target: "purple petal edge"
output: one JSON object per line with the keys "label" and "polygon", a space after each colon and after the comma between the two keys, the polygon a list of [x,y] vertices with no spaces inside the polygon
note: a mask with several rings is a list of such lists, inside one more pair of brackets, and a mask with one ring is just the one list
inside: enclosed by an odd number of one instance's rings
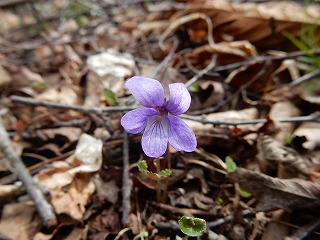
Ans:
{"label": "purple petal edge", "polygon": [[197,145],[197,141],[195,135],[189,126],[179,118],[175,116],[168,116],[167,118],[169,122],[169,129],[168,134],[169,142],[172,146],[174,148],[179,151],[191,152],[194,151]]}
{"label": "purple petal edge", "polygon": [[191,98],[190,94],[188,90],[183,83],[176,83],[172,84],[169,84],[170,96],[170,97],[166,105],[166,109],[172,114],[175,115],[179,115],[186,112],[189,108],[191,103]]}
{"label": "purple petal edge", "polygon": [[134,134],[140,133],[144,129],[147,124],[148,119],[152,116],[160,114],[159,113],[159,112],[151,108],[139,108],[128,112],[122,117],[120,122],[126,132]]}
{"label": "purple petal edge", "polygon": [[134,76],[126,81],[126,84],[125,84],[132,94],[141,105],[145,107],[149,107],[149,108],[162,106],[164,103],[165,96],[164,94],[164,90],[161,84],[158,80],[153,79],[139,76]]}

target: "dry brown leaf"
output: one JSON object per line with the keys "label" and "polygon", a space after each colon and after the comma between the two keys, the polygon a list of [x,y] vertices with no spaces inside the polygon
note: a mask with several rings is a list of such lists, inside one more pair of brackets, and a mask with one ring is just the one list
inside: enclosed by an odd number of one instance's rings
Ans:
{"label": "dry brown leaf", "polygon": [[93,172],[95,172],[99,170],[102,164],[102,141],[90,136],[86,134],[82,134],[76,147],[74,154],[65,161],[57,161],[52,164],[53,168],[41,170],[37,176],[38,182],[50,192],[52,204],[57,214],[63,213],[67,214],[77,220],[81,220],[84,212],[86,204],[90,201],[92,195],[95,191],[95,186],[91,178]]}
{"label": "dry brown leaf", "polygon": [[199,91],[192,96],[192,102],[189,110],[191,111],[195,110],[204,109],[216,105],[222,101],[225,94],[225,91],[222,83],[218,82],[206,81],[198,81],[200,87]]}
{"label": "dry brown leaf", "polygon": [[65,213],[72,217],[76,220],[81,220],[82,216],[85,211],[85,205],[90,201],[91,197],[95,190],[95,185],[91,182],[90,175],[79,174],[71,175],[68,171],[69,167],[68,164],[60,162],[59,164],[54,164],[54,168],[41,171],[37,177],[40,185],[44,186],[46,190],[50,192],[51,198],[51,202],[57,214]]}
{"label": "dry brown leaf", "polygon": [[303,143],[303,147],[310,150],[314,150],[316,148],[320,146],[320,123],[316,122],[304,122],[297,128],[293,134],[294,136],[298,136],[302,137],[302,136],[306,137],[307,141]]}
{"label": "dry brown leaf", "polygon": [[278,168],[278,177],[284,178],[288,178],[297,177],[297,175],[301,174],[305,176],[310,176],[312,170],[313,164],[310,162],[302,158],[299,153],[294,150],[293,148],[285,147],[279,142],[267,135],[259,135],[257,141],[257,146],[259,151],[258,158],[260,161],[261,167],[265,173],[267,172],[267,168],[274,169]]}
{"label": "dry brown leaf", "polygon": [[244,169],[245,168],[238,168],[233,173],[229,174],[229,178],[240,183],[240,187],[252,194],[258,201],[255,209],[258,211],[269,211],[279,209],[289,210],[314,207],[320,205],[320,183],[314,183],[300,179],[284,179],[274,178],[264,174]]}
{"label": "dry brown leaf", "polygon": [[92,195],[95,191],[95,185],[87,178],[82,177],[81,175],[78,175],[72,179],[72,183],[67,187],[68,190],[59,189],[59,193],[58,191],[50,192],[53,193],[51,202],[57,214],[63,213],[67,214],[76,220],[81,220],[85,211],[85,207],[90,200]]}
{"label": "dry brown leaf", "polygon": [[35,207],[33,203],[29,202],[23,202],[17,203],[6,204],[3,209],[2,212],[0,224],[0,231],[1,235],[6,236],[12,239],[26,240],[33,239],[33,236],[40,230],[41,226],[41,221],[38,215]]}
{"label": "dry brown leaf", "polygon": [[[269,115],[271,119],[282,118],[288,118],[293,117],[300,116],[300,111],[292,102],[288,101],[282,101],[272,105],[270,110]],[[276,127],[280,128],[280,131],[276,134],[275,139],[283,143],[284,142],[286,137],[290,137],[291,136],[293,132],[295,127],[295,123],[286,122],[288,123],[282,122],[282,123],[274,121],[274,123]]]}
{"label": "dry brown leaf", "polygon": [[270,82],[270,79],[273,73],[279,66],[281,62],[269,62],[263,63],[259,62],[255,62],[241,67],[232,71],[226,79],[225,82],[237,88],[247,86],[243,89],[257,93],[261,93],[266,90],[266,88]]}
{"label": "dry brown leaf", "polygon": [[23,186],[11,185],[0,185],[0,202],[8,201],[18,196],[23,194],[26,191],[21,187]]}
{"label": "dry brown leaf", "polygon": [[118,199],[118,195],[120,190],[116,183],[116,180],[114,179],[107,182],[104,182],[100,176],[98,175],[96,175],[94,179],[94,182],[96,186],[98,198],[102,201],[104,201],[106,200],[114,204],[116,203]]}
{"label": "dry brown leaf", "polygon": [[86,97],[85,101],[85,105],[90,106],[98,106],[101,99],[104,99],[104,89],[108,89],[120,96],[124,95],[124,82],[125,78],[133,75],[135,67],[135,63],[132,55],[127,53],[125,54],[109,49],[107,51],[102,53],[90,56],[87,60],[87,65],[89,69],[88,78]]}
{"label": "dry brown leaf", "polygon": [[[187,5],[185,9],[173,11],[170,20],[166,24],[162,22],[155,30],[164,29],[168,29],[175,21],[184,17],[196,14],[199,16],[205,15],[211,20],[215,42],[228,41],[233,41],[246,40],[258,47],[263,48],[273,48],[288,41],[282,33],[284,30],[295,36],[299,35],[302,22],[307,22],[317,24],[320,16],[320,7],[316,5],[304,6],[298,4],[291,1],[273,1],[265,3],[235,3],[225,0],[213,1],[209,0],[204,3],[196,3]],[[199,18],[188,22],[180,21],[185,28],[195,31],[203,30],[207,32],[208,26],[208,20],[204,21],[205,17]],[[154,17],[153,20],[158,21],[163,17],[159,13],[158,18]],[[172,28],[172,34],[176,28]],[[319,27],[317,32],[320,32]]]}
{"label": "dry brown leaf", "polygon": [[121,226],[119,216],[115,209],[111,208],[109,209],[105,209],[92,220],[89,224],[90,231],[92,232],[92,238],[95,239],[106,239],[107,236],[111,233],[117,233],[122,229]]}
{"label": "dry brown leaf", "polygon": [[88,173],[97,171],[101,168],[102,162],[102,150],[103,144],[101,140],[84,133],[80,136],[79,141],[76,147],[75,151],[76,152],[65,161],[70,164],[73,168],[69,170],[69,174],[74,174],[80,172],[88,172]]}
{"label": "dry brown leaf", "polygon": [[0,89],[8,85],[12,80],[12,78],[6,69],[1,65],[0,66],[0,77],[1,75],[0,82]]}
{"label": "dry brown leaf", "polygon": [[[223,112],[213,113],[203,116],[205,120],[210,121],[227,121],[248,120],[252,120],[257,118],[258,114],[258,110],[255,108],[247,108],[249,109],[245,109],[237,111],[232,110]],[[212,125],[210,124],[202,124],[202,123],[189,120],[183,120],[194,130],[207,130],[212,129]]]}
{"label": "dry brown leaf", "polygon": [[70,143],[78,141],[82,131],[80,128],[72,127],[59,127],[61,128],[46,129],[42,129],[36,130],[37,136],[40,136],[42,140],[46,141],[49,139],[53,139],[58,136],[62,136],[66,137],[69,141]]}
{"label": "dry brown leaf", "polygon": [[22,68],[21,66],[20,72],[25,79],[26,80],[31,83],[34,82],[44,82],[44,81],[41,75],[32,71],[28,68],[24,66]]}
{"label": "dry brown leaf", "polygon": [[288,226],[287,226],[284,224],[279,224],[280,221],[285,222],[289,221],[288,220],[286,215],[288,215],[287,213],[282,210],[277,210],[279,211],[274,211],[272,214],[272,219],[271,221],[266,227],[261,240],[283,240],[287,236],[289,231]]}
{"label": "dry brown leaf", "polygon": [[84,229],[80,228],[74,228],[71,232],[65,239],[66,240],[80,240],[85,239],[83,232],[84,232]]}
{"label": "dry brown leaf", "polygon": [[[224,64],[228,64],[243,60],[248,57],[252,57],[256,56],[256,49],[252,44],[247,41],[236,41],[232,42],[222,42],[215,45],[214,47],[210,45],[203,45],[183,54],[183,57],[189,60],[191,63],[199,68],[203,68],[209,64],[214,54],[217,54],[217,62],[222,65]],[[198,62],[200,58],[202,61]]]}
{"label": "dry brown leaf", "polygon": [[63,85],[62,87],[56,88],[51,87],[46,90],[40,94],[36,96],[35,97],[36,100],[45,100],[47,101],[60,103],[68,105],[79,105],[81,101],[80,99],[81,95],[80,92],[80,88],[74,85]]}

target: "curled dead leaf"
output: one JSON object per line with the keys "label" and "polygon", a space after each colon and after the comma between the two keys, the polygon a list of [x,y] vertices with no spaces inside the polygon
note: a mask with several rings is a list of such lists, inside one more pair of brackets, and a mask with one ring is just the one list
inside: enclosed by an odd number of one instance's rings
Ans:
{"label": "curled dead leaf", "polygon": [[104,89],[108,89],[113,92],[120,96],[124,94],[124,81],[126,77],[133,75],[135,64],[133,56],[129,54],[124,54],[110,49],[105,52],[98,54],[90,56],[87,60],[87,65],[90,70],[88,76],[87,90],[85,102],[85,105],[90,106],[95,106],[99,105],[100,100],[104,95]]}
{"label": "curled dead leaf", "polygon": [[102,164],[102,141],[86,134],[82,134],[76,147],[74,154],[65,161],[57,161],[52,164],[52,168],[42,170],[36,177],[37,181],[51,194],[51,201],[56,213],[58,214],[65,213],[77,220],[81,220],[84,212],[86,204],[90,201],[91,197],[95,191],[95,185],[92,180],[92,173],[98,171]]}
{"label": "curled dead leaf", "polygon": [[229,174],[229,178],[240,183],[241,188],[251,193],[258,201],[256,208],[257,211],[269,211],[278,209],[293,210],[293,209],[310,208],[320,205],[320,184],[300,179],[282,179],[271,177],[267,175],[242,168],[238,168],[233,173]]}
{"label": "curled dead leaf", "polygon": [[73,174],[79,172],[94,172],[98,171],[101,167],[102,163],[102,149],[103,145],[102,141],[91,136],[87,134],[82,134],[80,137],[79,141],[75,150],[75,151],[76,152],[65,161],[75,168],[69,169],[69,173]]}
{"label": "curled dead leaf", "polygon": [[306,137],[307,141],[303,143],[303,147],[307,149],[312,150],[320,146],[320,123],[318,122],[304,122],[299,126],[293,134],[295,136],[299,136],[299,137],[303,136]]}
{"label": "curled dead leaf", "polygon": [[[295,117],[300,115],[300,111],[292,102],[288,101],[283,101],[273,104],[270,110],[269,115],[271,119],[282,118],[286,118]],[[275,123],[274,121],[276,127],[280,128],[280,130],[275,137],[275,139],[281,142],[284,142],[285,138],[286,137],[291,136],[293,132],[295,127],[295,123],[285,122],[280,123],[275,121]]]}
{"label": "curled dead leaf", "polygon": [[28,240],[33,238],[37,231],[39,231],[41,227],[41,222],[39,217],[36,213],[36,209],[33,203],[29,202],[22,202],[16,203],[6,204],[2,210],[0,226],[0,236],[7,236],[3,239],[11,239]]}
{"label": "curled dead leaf", "polygon": [[282,178],[290,178],[297,175],[301,174],[308,177],[311,173],[313,164],[310,162],[302,158],[298,152],[295,149],[283,146],[282,144],[271,137],[267,135],[259,135],[257,141],[257,145],[259,152],[258,156],[262,169],[267,173],[267,168],[276,169],[278,166],[278,176]]}

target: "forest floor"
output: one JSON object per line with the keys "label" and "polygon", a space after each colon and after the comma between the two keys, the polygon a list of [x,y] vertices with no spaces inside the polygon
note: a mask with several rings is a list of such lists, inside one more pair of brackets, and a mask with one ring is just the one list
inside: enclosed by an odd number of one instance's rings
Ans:
{"label": "forest floor", "polygon": [[[211,0],[169,1],[56,0],[50,1],[6,0],[0,3],[0,239],[33,239],[37,240],[58,239],[78,240],[83,239],[187,239],[177,223],[182,216],[197,217],[206,221],[206,229],[200,239],[231,240],[320,239],[320,13],[320,4],[310,1],[243,1]],[[127,79],[133,76],[143,76],[159,80],[165,89],[172,83],[184,83],[191,95],[192,101],[188,111],[180,116],[194,132],[197,139],[197,148],[192,152],[179,152],[169,145],[163,157],[156,159],[145,156],[141,146],[141,134],[127,134],[121,126],[120,119],[127,112],[139,106],[125,85]]]}

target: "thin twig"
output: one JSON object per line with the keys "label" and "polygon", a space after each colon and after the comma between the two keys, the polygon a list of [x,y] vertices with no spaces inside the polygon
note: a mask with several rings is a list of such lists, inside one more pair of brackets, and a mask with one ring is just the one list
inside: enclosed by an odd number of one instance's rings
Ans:
{"label": "thin twig", "polygon": [[314,79],[320,76],[320,69],[318,69],[314,71],[305,75],[304,75],[301,77],[297,79],[289,84],[290,87],[293,88],[301,84]]}
{"label": "thin twig", "polygon": [[214,67],[213,70],[214,72],[218,72],[231,70],[239,68],[243,66],[248,65],[255,63],[265,62],[270,61],[276,61],[290,59],[298,58],[299,57],[309,55],[320,55],[320,49],[314,49],[307,52],[305,51],[298,51],[292,52],[282,56],[261,56],[250,58],[246,60],[239,62]]}
{"label": "thin twig", "polygon": [[165,69],[168,64],[172,59],[174,54],[177,49],[179,41],[177,40],[176,39],[173,43],[173,45],[170,50],[166,57],[163,60],[157,67],[154,72],[153,77],[156,77],[159,73]]}
{"label": "thin twig", "polygon": [[39,214],[42,219],[44,225],[48,227],[52,227],[57,225],[57,220],[51,205],[47,202],[39,187],[30,174],[27,170],[21,158],[16,152],[13,147],[7,132],[2,123],[1,117],[0,119],[0,149],[8,160],[9,160],[12,166],[15,170],[17,175],[24,185],[27,192],[34,201]]}
{"label": "thin twig", "polygon": [[[223,224],[233,221],[234,217],[234,215],[229,215],[224,218],[219,219],[215,221],[209,222],[207,223],[207,227],[211,229]],[[246,217],[254,214],[251,210],[247,209],[243,211],[242,214],[243,217]]]}
{"label": "thin twig", "polygon": [[[183,114],[184,115],[180,115],[181,118],[188,120],[199,122],[203,124],[222,125],[236,126],[241,125],[265,123],[269,120],[265,119],[261,119],[245,120],[219,120],[213,121],[215,120],[206,120],[205,117],[192,116]],[[316,122],[320,120],[320,112],[316,112],[306,116],[293,117],[287,118],[277,118],[271,119],[278,122]]]}
{"label": "thin twig", "polygon": [[177,207],[167,204],[157,202],[149,201],[148,203],[153,206],[160,208],[164,211],[170,212],[172,214],[191,215],[195,215],[199,216],[206,217],[206,218],[216,216],[216,211],[212,210],[208,211],[200,210],[201,209],[185,208],[181,208]]}
{"label": "thin twig", "polygon": [[29,98],[18,96],[11,96],[10,99],[11,101],[25,104],[35,106],[44,106],[50,108],[62,109],[67,110],[72,110],[87,114],[89,113],[93,113],[99,115],[110,112],[118,112],[127,111],[135,109],[135,107],[127,106],[120,106],[100,107],[89,107],[77,105],[68,105],[46,101],[36,100]]}
{"label": "thin twig", "polygon": [[270,66],[270,62],[267,62],[265,66],[251,79],[244,84],[234,93],[230,95],[225,99],[217,104],[216,106],[204,109],[204,110],[193,111],[192,114],[202,114],[207,113],[214,112],[227,103],[233,99],[244,90],[247,88],[261,77],[267,70]]}
{"label": "thin twig", "polygon": [[187,88],[194,83],[200,78],[204,75],[208,73],[210,71],[215,67],[216,63],[217,56],[215,55],[214,55],[211,60],[211,61],[208,65],[208,66],[203,69],[199,71],[186,83],[185,84],[185,85]]}
{"label": "thin twig", "polygon": [[122,224],[124,225],[128,225],[129,223],[129,216],[131,211],[130,196],[131,196],[132,182],[130,178],[129,159],[129,146],[128,135],[125,131],[124,133],[123,146],[123,168],[122,189],[122,196],[123,194],[122,205],[123,210],[122,217]]}
{"label": "thin twig", "polygon": [[[99,115],[105,112],[115,112],[119,111],[123,112],[135,109],[136,107],[129,106],[107,107],[102,108],[96,107],[91,107],[73,106],[56,103],[45,101],[40,101],[29,98],[22,97],[18,96],[11,96],[10,99],[15,102],[36,106],[44,106],[50,108],[54,108],[61,109],[78,111],[84,113],[94,113]],[[265,123],[269,120],[265,119],[241,120],[234,120],[230,121],[226,120],[214,121],[210,120],[206,120],[205,117],[200,117],[183,114],[179,116],[184,119],[199,122],[204,124],[221,125],[228,125],[232,126],[254,124]],[[274,118],[273,121],[284,122],[304,122],[319,121],[320,117],[320,112],[316,112],[312,114],[307,116],[284,118]]]}

